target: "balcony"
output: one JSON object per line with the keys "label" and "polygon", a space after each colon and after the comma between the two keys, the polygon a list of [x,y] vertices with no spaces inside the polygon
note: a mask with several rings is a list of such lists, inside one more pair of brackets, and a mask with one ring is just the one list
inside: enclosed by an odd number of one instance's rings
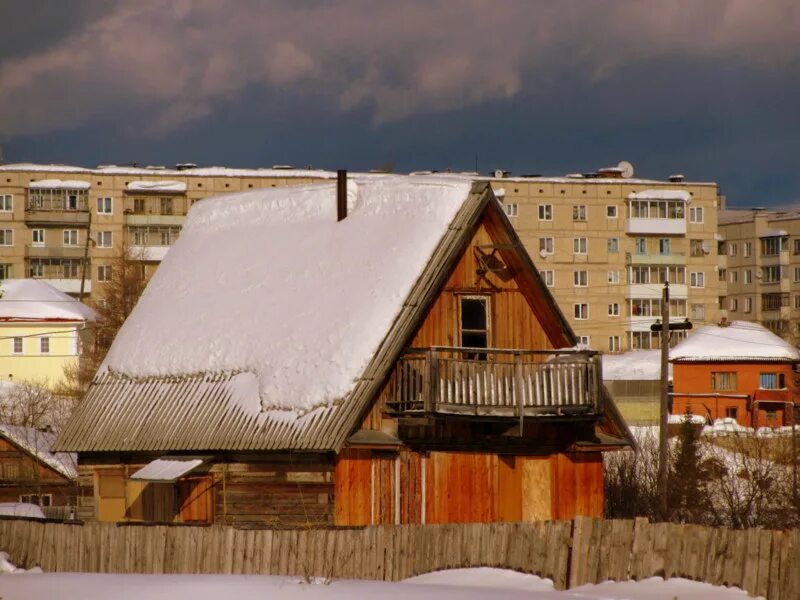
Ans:
{"label": "balcony", "polygon": [[149,262],[159,262],[163,260],[171,246],[155,245],[132,245],[129,247],[130,257],[132,260]]}
{"label": "balcony", "polygon": [[26,223],[30,225],[48,225],[52,226],[65,225],[71,226],[80,225],[88,226],[89,220],[89,209],[88,200],[83,197],[67,201],[59,196],[51,198],[29,198],[26,204],[25,217]]}
{"label": "balcony", "polygon": [[84,246],[39,246],[25,245],[25,258],[62,258],[83,259],[85,251]]}
{"label": "balcony", "polygon": [[185,223],[186,215],[167,215],[143,213],[136,213],[125,211],[125,224],[129,226],[146,226],[151,225],[174,226],[181,226]]}
{"label": "balcony", "polygon": [[[660,299],[662,296],[664,283],[640,283],[630,284],[625,292],[625,297],[629,299],[632,298],[641,298]],[[684,299],[688,298],[688,288],[686,284],[670,283],[670,297],[674,299]]]}
{"label": "balcony", "polygon": [[626,253],[626,265],[687,265],[687,259],[686,255],[682,253],[661,254],[635,253]]}
{"label": "balcony", "polygon": [[685,218],[629,218],[626,223],[626,233],[631,234],[677,235],[685,235],[687,231],[687,227]]}
{"label": "balcony", "polygon": [[390,414],[402,416],[429,415],[455,415],[490,418],[515,418],[543,416],[591,415],[597,413],[601,379],[599,354],[589,351],[539,351],[435,347],[409,350],[400,359],[392,376],[390,398],[387,403]]}

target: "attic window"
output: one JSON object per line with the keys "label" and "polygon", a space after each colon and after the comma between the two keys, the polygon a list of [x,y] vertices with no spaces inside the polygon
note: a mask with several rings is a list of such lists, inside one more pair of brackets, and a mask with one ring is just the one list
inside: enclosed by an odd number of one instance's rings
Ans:
{"label": "attic window", "polygon": [[[469,348],[487,348],[489,344],[489,298],[485,296],[462,296],[460,300],[460,324],[461,346]],[[486,360],[486,353],[469,352],[464,354],[465,359]]]}

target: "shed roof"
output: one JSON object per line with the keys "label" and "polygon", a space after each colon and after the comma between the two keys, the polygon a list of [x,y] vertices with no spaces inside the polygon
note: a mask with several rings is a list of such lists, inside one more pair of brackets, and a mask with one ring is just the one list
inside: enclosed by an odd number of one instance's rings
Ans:
{"label": "shed roof", "polygon": [[675,362],[794,362],[800,360],[800,352],[793,346],[758,323],[743,321],[732,321],[727,326],[707,325],[694,332],[670,350],[670,361]]}
{"label": "shed roof", "polygon": [[77,471],[77,456],[71,453],[55,452],[51,450],[56,438],[56,434],[29,427],[0,424],[0,437],[4,438],[20,448],[68,479],[74,479],[78,476]]}

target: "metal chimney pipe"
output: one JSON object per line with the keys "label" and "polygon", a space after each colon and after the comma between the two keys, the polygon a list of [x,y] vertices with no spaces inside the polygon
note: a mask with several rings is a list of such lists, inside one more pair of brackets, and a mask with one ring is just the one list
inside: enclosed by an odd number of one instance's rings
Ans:
{"label": "metal chimney pipe", "polygon": [[341,221],[347,217],[347,170],[337,170],[337,222]]}

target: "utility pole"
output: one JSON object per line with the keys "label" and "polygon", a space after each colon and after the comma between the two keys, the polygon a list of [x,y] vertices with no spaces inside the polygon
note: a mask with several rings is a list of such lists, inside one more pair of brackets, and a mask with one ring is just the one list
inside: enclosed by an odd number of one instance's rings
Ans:
{"label": "utility pole", "polygon": [[670,315],[669,310],[669,282],[665,281],[662,296],[662,316],[660,336],[661,342],[661,386],[659,440],[659,461],[658,478],[659,500],[662,518],[666,520],[667,516],[668,470],[668,406],[669,394],[668,369],[669,337],[670,333],[669,322]]}
{"label": "utility pole", "polygon": [[91,227],[92,217],[91,206],[89,206],[85,248],[84,249],[84,255],[82,265],[81,282],[79,296],[79,301],[83,303],[84,295],[84,291],[87,272],[87,268],[89,249],[91,241]]}

